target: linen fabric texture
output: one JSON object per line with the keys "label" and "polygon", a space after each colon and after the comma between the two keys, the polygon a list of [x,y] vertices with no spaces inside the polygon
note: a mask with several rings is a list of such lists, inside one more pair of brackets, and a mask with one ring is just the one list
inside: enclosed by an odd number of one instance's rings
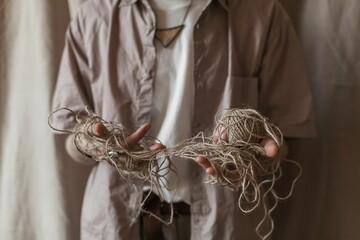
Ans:
{"label": "linen fabric texture", "polygon": [[[246,0],[212,1],[208,0],[194,29],[194,82],[195,90],[192,125],[193,136],[201,131],[210,132],[214,126],[214,116],[219,110],[244,106],[257,109],[280,127],[286,137],[310,137],[315,135],[312,101],[300,47],[289,18],[279,3],[273,0]],[[80,8],[75,19],[71,22],[66,35],[66,42],[53,100],[53,109],[67,107],[78,112],[88,105],[101,117],[110,121],[120,122],[130,129],[134,129],[146,122],[151,122],[151,113],[156,55],[154,44],[155,22],[154,15],[147,1],[127,0],[88,0]],[[120,177],[115,169],[107,163],[95,163],[89,178],[84,198],[81,221],[81,239],[139,239],[139,224],[135,217],[137,203],[141,200],[143,186],[137,185],[138,192]],[[237,207],[238,194],[227,189],[203,183],[205,176],[201,168],[193,162],[191,194],[191,239],[258,239],[254,229],[263,214],[261,210],[245,216]],[[56,114],[54,121],[57,128],[71,130],[75,123],[71,114]]]}

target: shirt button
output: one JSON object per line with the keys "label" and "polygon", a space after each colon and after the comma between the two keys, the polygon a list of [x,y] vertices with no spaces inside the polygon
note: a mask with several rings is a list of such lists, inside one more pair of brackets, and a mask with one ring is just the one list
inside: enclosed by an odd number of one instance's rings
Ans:
{"label": "shirt button", "polygon": [[148,72],[146,74],[145,72],[144,78],[147,82],[148,81],[152,78],[152,73]]}

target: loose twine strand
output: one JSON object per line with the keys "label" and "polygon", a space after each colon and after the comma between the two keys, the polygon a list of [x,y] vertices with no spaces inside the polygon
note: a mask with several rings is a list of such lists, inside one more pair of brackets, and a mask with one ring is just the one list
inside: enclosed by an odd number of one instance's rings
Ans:
{"label": "loose twine strand", "polygon": [[[193,160],[200,156],[205,156],[216,170],[216,174],[207,176],[206,183],[219,185],[239,193],[238,206],[243,213],[250,213],[262,204],[264,215],[256,228],[256,232],[261,239],[267,239],[274,230],[274,222],[271,215],[280,200],[285,200],[292,195],[295,183],[301,175],[302,169],[298,163],[284,158],[282,152],[286,151],[282,134],[278,127],[271,123],[254,109],[231,109],[218,112],[215,118],[215,127],[212,135],[208,137],[202,132],[169,148],[152,151],[149,147],[155,143],[160,143],[158,139],[150,137],[145,137],[132,147],[128,146],[126,140],[132,133],[120,123],[108,122],[96,115],[87,108],[77,113],[67,108],[62,108],[50,114],[48,119],[49,125],[53,130],[74,134],[74,144],[81,153],[92,158],[97,161],[106,161],[115,167],[118,172],[126,181],[133,183],[134,178],[150,183],[151,189],[156,189],[162,200],[161,189],[177,188],[178,181],[174,186],[169,186],[165,175],[173,173],[177,176],[177,171],[171,160],[172,156]],[[279,195],[274,188],[276,183],[282,176],[281,162],[291,163],[298,168],[298,175],[293,179],[289,192],[284,196]],[[59,130],[53,127],[50,122],[51,116],[61,110],[66,110],[74,114],[77,123],[72,131]],[[265,138],[272,138],[280,150],[275,157],[267,157],[264,149],[259,142]],[[142,202],[140,211],[146,212],[166,224],[171,224],[173,217],[173,208],[171,205],[171,213],[168,219],[163,219],[143,208],[145,200],[150,196],[146,195]],[[110,131],[106,136],[98,137],[93,132],[93,126],[98,123],[102,123]],[[119,154],[123,157],[114,156],[113,153]]]}

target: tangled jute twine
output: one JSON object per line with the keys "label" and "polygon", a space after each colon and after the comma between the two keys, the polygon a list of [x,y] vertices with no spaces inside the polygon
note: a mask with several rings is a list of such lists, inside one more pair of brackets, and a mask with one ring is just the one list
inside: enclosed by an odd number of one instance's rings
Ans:
{"label": "tangled jute twine", "polygon": [[[285,159],[282,153],[286,149],[281,132],[278,127],[271,123],[257,111],[253,109],[230,109],[219,112],[215,118],[215,127],[211,136],[207,136],[202,132],[169,148],[154,151],[150,150],[150,146],[161,141],[151,137],[145,137],[137,143],[135,147],[129,147],[125,139],[133,133],[120,123],[108,122],[96,115],[87,108],[82,111],[76,113],[67,108],[62,108],[50,114],[49,119],[49,125],[53,130],[74,134],[74,144],[81,153],[92,158],[97,161],[106,161],[113,165],[125,180],[131,182],[134,177],[150,184],[152,189],[156,188],[160,194],[160,188],[169,188],[165,176],[170,173],[176,174],[176,169],[170,160],[172,156],[194,160],[199,156],[205,156],[216,170],[216,174],[207,176],[207,183],[220,185],[239,193],[238,205],[242,212],[249,213],[262,205],[265,213],[256,228],[257,233],[261,239],[267,239],[271,234],[274,228],[274,224],[271,214],[277,206],[279,200],[285,200],[291,196],[295,183],[301,175],[301,167],[297,162]],[[282,176],[282,170],[281,163],[288,162],[298,168],[298,175],[293,179],[289,192],[284,196],[280,196],[274,188],[275,184]],[[54,128],[51,124],[51,116],[60,110],[66,110],[74,114],[77,123],[72,131],[65,131]],[[267,157],[264,149],[259,143],[266,138],[272,138],[280,150],[276,157]],[[102,123],[110,132],[104,137],[96,136],[93,132],[93,126],[98,123]],[[166,224],[171,224],[173,217],[173,210],[171,207],[171,216],[166,221],[142,208],[147,197],[145,197],[139,210],[149,214]]]}

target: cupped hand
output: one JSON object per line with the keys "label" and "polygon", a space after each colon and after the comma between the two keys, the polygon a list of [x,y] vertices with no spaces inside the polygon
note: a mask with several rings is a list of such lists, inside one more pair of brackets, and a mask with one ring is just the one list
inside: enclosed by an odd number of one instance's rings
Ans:
{"label": "cupped hand", "polygon": [[[279,148],[276,143],[272,138],[266,138],[262,140],[260,144],[264,149],[265,153],[266,156],[270,158],[275,157],[279,152]],[[198,156],[195,160],[205,171],[208,174],[212,175],[216,175],[216,169],[211,163],[209,159],[204,156]],[[238,176],[234,176],[236,175],[228,177],[236,179]]]}
{"label": "cupped hand", "polygon": [[[126,143],[127,145],[130,149],[136,146],[141,139],[145,137],[151,126],[149,123],[145,123],[140,127],[133,133],[126,138]],[[97,136],[102,138],[106,138],[110,133],[106,127],[105,126],[105,125],[99,122],[99,123],[94,124],[93,129],[93,133]],[[160,150],[166,148],[163,144],[157,143],[156,143],[152,145],[148,148],[152,151],[155,151]],[[121,157],[125,160],[124,156]]]}

